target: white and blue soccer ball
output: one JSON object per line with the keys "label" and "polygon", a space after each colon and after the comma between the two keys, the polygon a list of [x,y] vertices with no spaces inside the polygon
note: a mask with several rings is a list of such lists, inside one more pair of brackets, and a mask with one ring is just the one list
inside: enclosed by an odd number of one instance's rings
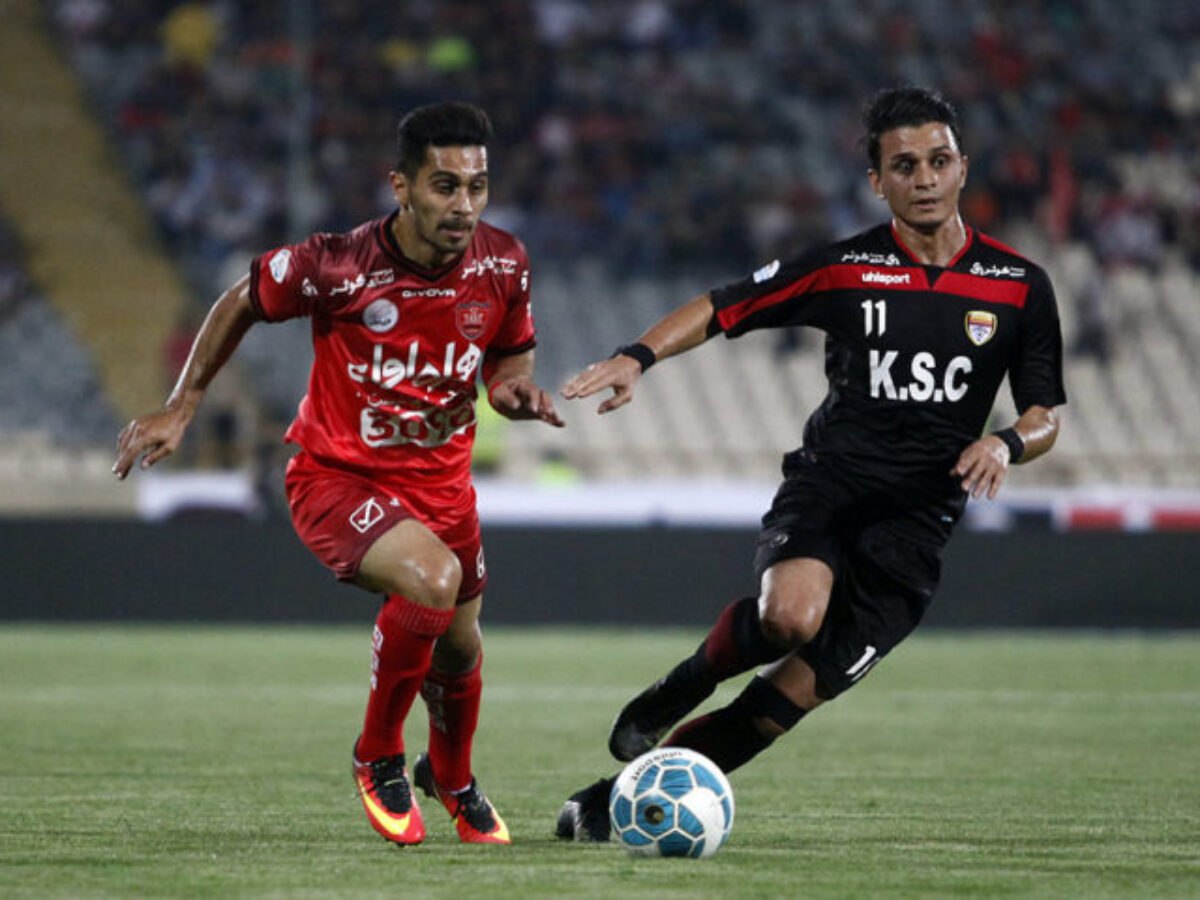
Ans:
{"label": "white and blue soccer ball", "polygon": [[616,779],[611,792],[609,807],[611,823],[619,840],[634,855],[701,858],[711,856],[724,844],[730,832],[734,817],[734,797],[726,776],[710,759],[687,748],[667,747],[650,751],[629,763]]}

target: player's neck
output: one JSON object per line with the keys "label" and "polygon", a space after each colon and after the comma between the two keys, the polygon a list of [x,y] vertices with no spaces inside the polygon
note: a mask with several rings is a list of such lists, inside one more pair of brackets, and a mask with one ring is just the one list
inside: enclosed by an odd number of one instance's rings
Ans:
{"label": "player's neck", "polygon": [[410,216],[401,214],[393,217],[391,223],[391,231],[395,244],[407,260],[419,268],[434,271],[446,268],[461,258],[462,252],[444,252],[421,238]]}
{"label": "player's neck", "polygon": [[967,231],[960,215],[956,213],[931,230],[919,229],[897,218],[893,218],[893,229],[904,246],[917,261],[925,265],[946,267],[956,257],[966,243]]}

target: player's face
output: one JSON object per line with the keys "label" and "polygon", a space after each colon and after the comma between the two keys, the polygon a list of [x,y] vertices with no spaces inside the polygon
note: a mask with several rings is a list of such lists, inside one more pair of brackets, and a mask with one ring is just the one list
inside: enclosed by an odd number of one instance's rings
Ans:
{"label": "player's face", "polygon": [[932,122],[917,126],[905,126],[883,133],[880,138],[880,169],[868,171],[872,186],[876,193],[887,201],[897,222],[924,233],[933,233],[951,219],[957,219],[959,198],[966,179],[967,159],[960,151],[950,128],[942,123]]}
{"label": "player's face", "polygon": [[487,150],[482,146],[429,146],[424,162],[412,180],[399,171],[391,174],[392,187],[401,214],[396,222],[401,248],[415,261],[429,267],[445,265],[468,248],[480,217],[488,201]]}

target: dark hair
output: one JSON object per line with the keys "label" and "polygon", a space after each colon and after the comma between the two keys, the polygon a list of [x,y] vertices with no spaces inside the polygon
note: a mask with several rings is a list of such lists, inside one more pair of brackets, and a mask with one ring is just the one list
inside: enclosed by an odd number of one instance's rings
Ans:
{"label": "dark hair", "polygon": [[473,104],[462,102],[442,102],[413,109],[401,119],[397,129],[398,143],[397,170],[409,177],[414,177],[424,161],[427,148],[431,146],[486,146],[492,137],[492,125],[485,111]]}
{"label": "dark hair", "polygon": [[880,140],[883,134],[899,127],[923,125],[932,122],[945,124],[950,130],[960,151],[962,146],[957,113],[953,105],[936,91],[912,86],[904,86],[880,90],[864,108],[862,119],[866,132],[864,140],[872,169],[880,169]]}

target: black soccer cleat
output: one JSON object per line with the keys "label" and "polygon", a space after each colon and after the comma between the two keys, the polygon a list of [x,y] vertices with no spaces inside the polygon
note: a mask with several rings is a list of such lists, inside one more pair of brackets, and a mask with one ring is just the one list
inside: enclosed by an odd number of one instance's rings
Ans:
{"label": "black soccer cleat", "polygon": [[609,798],[615,780],[613,776],[603,778],[571,795],[562,807],[556,825],[556,836],[561,839],[582,842],[608,842],[610,838]]}
{"label": "black soccer cleat", "polygon": [[693,658],[688,658],[625,705],[613,723],[610,733],[608,746],[611,754],[621,762],[629,762],[658,745],[670,728],[715,692],[717,682],[703,671],[698,671]]}

